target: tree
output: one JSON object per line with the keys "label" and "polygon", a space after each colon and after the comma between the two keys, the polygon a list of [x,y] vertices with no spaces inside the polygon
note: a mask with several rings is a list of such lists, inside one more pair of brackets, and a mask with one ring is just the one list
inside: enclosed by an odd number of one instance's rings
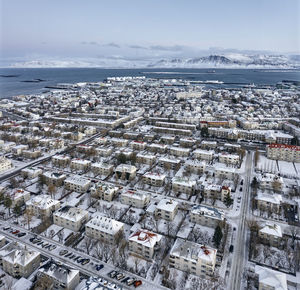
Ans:
{"label": "tree", "polygon": [[206,127],[202,127],[200,133],[202,137],[209,137],[209,132],[207,127],[205,126]]}
{"label": "tree", "polygon": [[10,210],[12,205],[12,201],[10,197],[8,196],[7,195],[4,199],[4,205],[7,209],[8,207],[9,213],[10,216]]}
{"label": "tree", "polygon": [[120,153],[117,158],[118,164],[121,164],[126,163],[127,159],[125,154],[124,153]]}
{"label": "tree", "polygon": [[215,229],[215,231],[213,237],[213,241],[214,245],[218,248],[222,239],[223,235],[221,227],[218,225]]}
{"label": "tree", "polygon": [[27,208],[24,214],[25,219],[28,226],[28,229],[30,229],[30,223],[32,219],[33,215],[32,209],[31,211],[29,208]]}
{"label": "tree", "polygon": [[231,197],[230,193],[228,192],[225,197],[224,202],[225,205],[229,208],[233,203],[233,199]]}
{"label": "tree", "polygon": [[21,209],[20,205],[16,204],[13,209],[13,213],[17,216],[19,216],[21,213]]}
{"label": "tree", "polygon": [[86,236],[84,239],[84,246],[88,255],[90,254],[90,251],[92,247],[93,243],[92,244],[92,239],[90,237]]}
{"label": "tree", "polygon": [[255,166],[257,166],[257,165],[259,158],[260,153],[259,153],[258,149],[256,149],[254,157],[255,162]]}
{"label": "tree", "polygon": [[49,184],[48,189],[49,195],[50,193],[51,198],[55,198],[55,195],[57,190],[55,185],[51,183],[52,184]]}

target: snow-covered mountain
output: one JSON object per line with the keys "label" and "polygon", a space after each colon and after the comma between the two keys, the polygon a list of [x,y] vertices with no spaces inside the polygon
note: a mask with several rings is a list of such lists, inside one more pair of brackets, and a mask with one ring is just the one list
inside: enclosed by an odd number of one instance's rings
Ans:
{"label": "snow-covered mountain", "polygon": [[300,68],[300,56],[298,55],[287,56],[283,55],[272,55],[260,54],[250,55],[235,53],[230,53],[232,54],[202,56],[194,58],[173,58],[153,59],[147,60],[143,59],[139,60],[132,60],[125,57],[121,58],[108,58],[64,60],[33,60],[13,63],[10,67],[33,68],[38,68],[79,67],[108,68],[274,68],[285,69]]}
{"label": "snow-covered mountain", "polygon": [[161,67],[166,68],[206,68],[210,67],[221,68],[296,68],[300,67],[300,61],[296,59],[292,59],[286,56],[282,55],[254,55],[232,54],[226,55],[212,55],[196,58],[183,58],[163,59],[152,63],[148,66],[157,68]]}

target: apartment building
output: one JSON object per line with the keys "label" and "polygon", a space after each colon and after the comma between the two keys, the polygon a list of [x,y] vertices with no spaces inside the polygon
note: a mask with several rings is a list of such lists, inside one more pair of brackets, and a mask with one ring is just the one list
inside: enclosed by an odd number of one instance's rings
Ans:
{"label": "apartment building", "polygon": [[29,200],[30,198],[30,193],[27,191],[20,188],[14,188],[8,192],[6,191],[7,196],[11,199],[12,203],[11,208],[15,207],[17,205],[21,206],[25,204],[25,202]]}
{"label": "apartment building", "polygon": [[220,153],[219,156],[219,162],[227,164],[231,164],[236,165],[239,163],[240,159],[239,155],[235,154]]}
{"label": "apartment building", "polygon": [[177,147],[173,146],[171,147],[170,148],[170,154],[178,157],[188,157],[190,153],[191,150],[189,148]]}
{"label": "apartment building", "polygon": [[80,171],[84,171],[88,170],[91,166],[91,161],[87,160],[80,159],[78,158],[74,158],[76,159],[72,159],[70,167],[71,169]]}
{"label": "apartment building", "polygon": [[113,151],[111,147],[99,146],[101,147],[96,148],[96,151],[98,155],[103,157],[107,157],[111,155]]}
{"label": "apartment building", "polygon": [[11,160],[8,159],[2,156],[1,158],[0,156],[0,172],[3,172],[8,170],[12,168],[12,164]]}
{"label": "apartment building", "polygon": [[180,141],[180,146],[185,147],[189,147],[189,148],[194,146],[196,144],[196,140],[192,138],[180,138],[179,143]]}
{"label": "apartment building", "polygon": [[96,163],[92,163],[91,168],[92,172],[95,174],[104,175],[106,176],[111,174],[112,173],[113,173],[114,166],[110,164],[102,162],[98,162]]}
{"label": "apartment building", "polygon": [[200,145],[201,149],[208,150],[213,150],[217,148],[217,142],[215,141],[209,141],[203,140]]}
{"label": "apartment building", "polygon": [[128,142],[128,140],[127,139],[117,138],[112,138],[110,141],[113,145],[119,147],[123,147],[127,146]]}
{"label": "apartment building", "polygon": [[165,174],[161,174],[156,172],[148,172],[143,175],[143,179],[142,179],[144,183],[152,186],[156,186],[158,187],[163,186],[166,176]]}
{"label": "apartment building", "polygon": [[212,160],[214,156],[214,151],[212,150],[208,151],[208,150],[197,149],[193,151],[193,155],[199,160],[201,160],[212,161]]}
{"label": "apartment building", "polygon": [[206,206],[202,205],[195,205],[190,212],[190,221],[204,226],[215,228],[218,225],[223,224],[225,221],[225,217],[224,212],[213,207]]}
{"label": "apartment building", "polygon": [[153,257],[155,250],[159,247],[162,236],[158,234],[142,229],[138,229],[131,234],[128,239],[129,250],[138,255],[145,257],[146,259],[150,259]]}
{"label": "apartment building", "polygon": [[267,146],[267,156],[269,159],[280,160],[291,162],[300,162],[300,146],[291,145],[277,144],[272,144]]}
{"label": "apartment building", "polygon": [[156,156],[155,155],[143,152],[141,152],[136,155],[136,162],[139,163],[143,164],[152,165],[154,164],[156,160]]}
{"label": "apartment building", "polygon": [[221,200],[222,198],[221,194],[222,186],[215,184],[204,184],[203,187],[203,191],[206,198],[214,199],[218,199]]}
{"label": "apartment building", "polygon": [[85,226],[85,231],[86,235],[94,239],[96,239],[104,241],[108,243],[113,244],[123,235],[124,229],[124,225],[123,223],[110,218],[98,215],[98,216],[92,218]]}
{"label": "apartment building", "polygon": [[257,202],[257,208],[263,211],[268,211],[272,212],[279,213],[281,209],[282,197],[281,195],[277,194],[268,194],[260,192],[259,191],[257,195],[255,198]]}
{"label": "apartment building", "polygon": [[31,159],[35,159],[41,156],[42,155],[40,150],[23,150],[22,155],[24,158]]}
{"label": "apartment building", "polygon": [[48,185],[52,184],[58,187],[62,185],[63,184],[65,179],[66,179],[66,175],[62,172],[57,172],[47,171],[42,174],[42,175],[45,179],[45,183]]}
{"label": "apartment building", "polygon": [[21,175],[24,177],[28,177],[26,178],[32,179],[37,177],[42,174],[43,170],[39,168],[30,167],[26,168],[25,168],[21,170]]}
{"label": "apartment building", "polygon": [[180,166],[181,160],[175,158],[163,156],[164,157],[160,157],[158,161],[159,166],[165,168],[172,170],[179,170]]}
{"label": "apartment building", "polygon": [[233,180],[235,178],[236,174],[236,169],[231,167],[225,167],[217,165],[215,165],[215,176],[219,178],[224,178]]}
{"label": "apartment building", "polygon": [[136,175],[136,167],[131,165],[125,164],[119,164],[115,170],[115,172],[118,177],[119,178],[128,180],[130,179],[134,179]]}
{"label": "apartment building", "polygon": [[178,211],[178,202],[174,200],[170,199],[161,199],[157,205],[155,211],[155,216],[158,218],[162,218],[169,221],[172,221],[176,215]]}
{"label": "apartment building", "polygon": [[153,143],[149,145],[148,146],[149,151],[159,153],[166,153],[167,149],[168,149],[168,145],[164,144]]}
{"label": "apartment building", "polygon": [[258,290],[288,290],[287,282],[287,278],[286,274],[281,272],[277,271],[264,267],[257,265],[256,264],[255,268],[255,272],[258,277]]}
{"label": "apartment building", "polygon": [[261,242],[268,244],[273,247],[279,247],[282,241],[283,233],[280,225],[275,223],[268,222],[260,229],[259,229],[258,233],[259,239],[260,237]]}
{"label": "apartment building", "polygon": [[140,151],[145,149],[147,145],[147,143],[142,141],[137,141],[135,140],[130,143],[130,147],[135,150],[139,150]]}
{"label": "apartment building", "polygon": [[25,277],[23,278],[28,278],[40,265],[40,253],[36,251],[29,249],[26,247],[22,249],[20,248],[16,248],[10,252],[6,255],[2,257],[2,267],[5,272],[12,276],[16,278]]}
{"label": "apartment building", "polygon": [[190,195],[194,194],[194,193],[196,189],[196,182],[195,180],[191,180],[187,177],[178,177],[174,176],[172,180],[172,190],[177,193],[184,193]]}
{"label": "apartment building", "polygon": [[149,204],[150,200],[150,195],[147,193],[143,191],[130,189],[121,193],[120,198],[121,203],[135,207],[139,208],[143,208],[147,206]]}
{"label": "apartment building", "polygon": [[60,202],[57,200],[52,199],[49,195],[42,194],[42,195],[35,196],[30,199],[31,200],[26,201],[26,208],[30,210],[36,217],[51,217],[53,212],[60,208]]}
{"label": "apartment building", "polygon": [[117,193],[119,189],[117,186],[103,182],[99,182],[97,183],[92,185],[91,188],[90,187],[92,197],[102,199],[107,201],[110,202],[113,200]]}
{"label": "apartment building", "polygon": [[42,279],[44,277],[50,280],[52,283],[51,287],[53,287],[53,289],[61,290],[65,289],[66,290],[75,290],[76,287],[79,283],[80,279],[79,270],[72,269],[68,268],[64,265],[60,265],[54,262],[50,261],[44,265],[40,268],[37,274],[38,279]]}
{"label": "apartment building", "polygon": [[52,158],[52,163],[54,166],[63,167],[67,167],[70,163],[70,158],[69,156],[61,155],[54,155]]}
{"label": "apartment building", "polygon": [[207,246],[191,242],[183,239],[177,238],[170,252],[169,261],[169,267],[178,269],[182,271],[186,271],[194,275],[200,276],[202,278],[206,279],[212,276],[215,268],[217,250]]}
{"label": "apartment building", "polygon": [[87,192],[91,185],[91,181],[80,176],[71,176],[64,180],[64,185],[67,190],[74,191],[82,193]]}
{"label": "apartment building", "polygon": [[259,185],[260,188],[265,189],[273,189],[282,190],[283,186],[284,186],[284,182],[282,177],[278,175],[269,173],[264,173],[258,177]]}
{"label": "apartment building", "polygon": [[56,225],[67,228],[76,232],[78,232],[81,228],[87,221],[89,217],[88,212],[88,211],[78,208],[69,206],[65,206],[54,212],[53,216],[53,220]]}
{"label": "apartment building", "polygon": [[186,161],[185,164],[186,169],[191,173],[195,173],[199,175],[205,172],[206,167],[206,163],[205,161],[193,160],[190,159]]}

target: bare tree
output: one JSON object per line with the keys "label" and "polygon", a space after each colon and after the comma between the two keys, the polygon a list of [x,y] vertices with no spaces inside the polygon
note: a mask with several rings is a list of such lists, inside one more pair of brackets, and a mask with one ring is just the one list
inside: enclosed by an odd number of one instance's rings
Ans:
{"label": "bare tree", "polygon": [[88,237],[90,236],[85,236],[84,241],[84,245],[87,253],[89,256],[90,252],[91,248],[92,248],[93,242],[92,238]]}
{"label": "bare tree", "polygon": [[30,228],[30,223],[32,219],[33,215],[32,209],[31,211],[28,207],[25,211],[24,216],[26,222],[29,230]]}

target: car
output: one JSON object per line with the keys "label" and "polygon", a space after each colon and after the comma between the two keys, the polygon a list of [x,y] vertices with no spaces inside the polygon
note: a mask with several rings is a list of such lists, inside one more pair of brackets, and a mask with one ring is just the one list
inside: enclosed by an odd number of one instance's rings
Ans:
{"label": "car", "polygon": [[3,227],[3,231],[4,230],[6,231],[10,229],[10,227]]}
{"label": "car", "polygon": [[84,258],[80,258],[75,262],[80,263],[84,260]]}
{"label": "car", "polygon": [[241,180],[240,186],[241,185],[243,185],[244,180]]}
{"label": "car", "polygon": [[17,230],[15,230],[10,232],[13,234],[17,234],[21,231]]}
{"label": "car", "polygon": [[120,282],[124,283],[128,283],[127,282],[130,278],[131,277],[127,277]]}
{"label": "car", "polygon": [[90,259],[85,259],[80,263],[83,265],[88,264],[90,261]]}
{"label": "car", "polygon": [[54,250],[55,248],[56,250],[56,245],[51,245],[49,248],[50,251]]}
{"label": "car", "polygon": [[113,278],[117,275],[117,272],[115,271],[113,271],[109,273],[109,275],[112,279]]}
{"label": "car", "polygon": [[233,227],[234,232],[236,229],[236,227]]}
{"label": "car", "polygon": [[133,278],[131,278],[127,280],[127,285],[130,286],[135,282],[135,279]]}
{"label": "car", "polygon": [[234,248],[234,246],[232,245],[230,245],[229,250],[230,253],[232,253]]}
{"label": "car", "polygon": [[41,241],[36,244],[38,245],[42,245],[43,243],[43,241]]}
{"label": "car", "polygon": [[118,281],[119,280],[120,280],[124,278],[126,276],[122,273],[118,273],[116,277]]}
{"label": "car", "polygon": [[50,243],[46,243],[42,245],[42,248],[46,248],[49,244]]}
{"label": "car", "polygon": [[59,253],[59,255],[63,256],[64,255],[68,253],[68,251],[66,250],[61,250]]}
{"label": "car", "polygon": [[241,188],[240,186],[240,193],[243,189],[242,186]]}
{"label": "car", "polygon": [[66,253],[65,257],[69,257],[73,254],[71,252],[67,254]]}
{"label": "car", "polygon": [[79,256],[78,256],[73,259],[75,261],[76,261],[81,257]]}
{"label": "car", "polygon": [[41,242],[42,241],[38,239],[34,239],[32,242],[33,244],[37,244]]}
{"label": "car", "polygon": [[22,237],[26,235],[26,233],[20,233],[16,236],[21,237]]}
{"label": "car", "polygon": [[95,267],[97,271],[100,271],[103,267],[104,269],[104,265],[102,264],[97,264],[99,265],[95,265],[97,266]]}
{"label": "car", "polygon": [[142,286],[142,281],[140,280],[138,280],[134,282],[134,287],[136,288],[140,286],[141,284]]}

